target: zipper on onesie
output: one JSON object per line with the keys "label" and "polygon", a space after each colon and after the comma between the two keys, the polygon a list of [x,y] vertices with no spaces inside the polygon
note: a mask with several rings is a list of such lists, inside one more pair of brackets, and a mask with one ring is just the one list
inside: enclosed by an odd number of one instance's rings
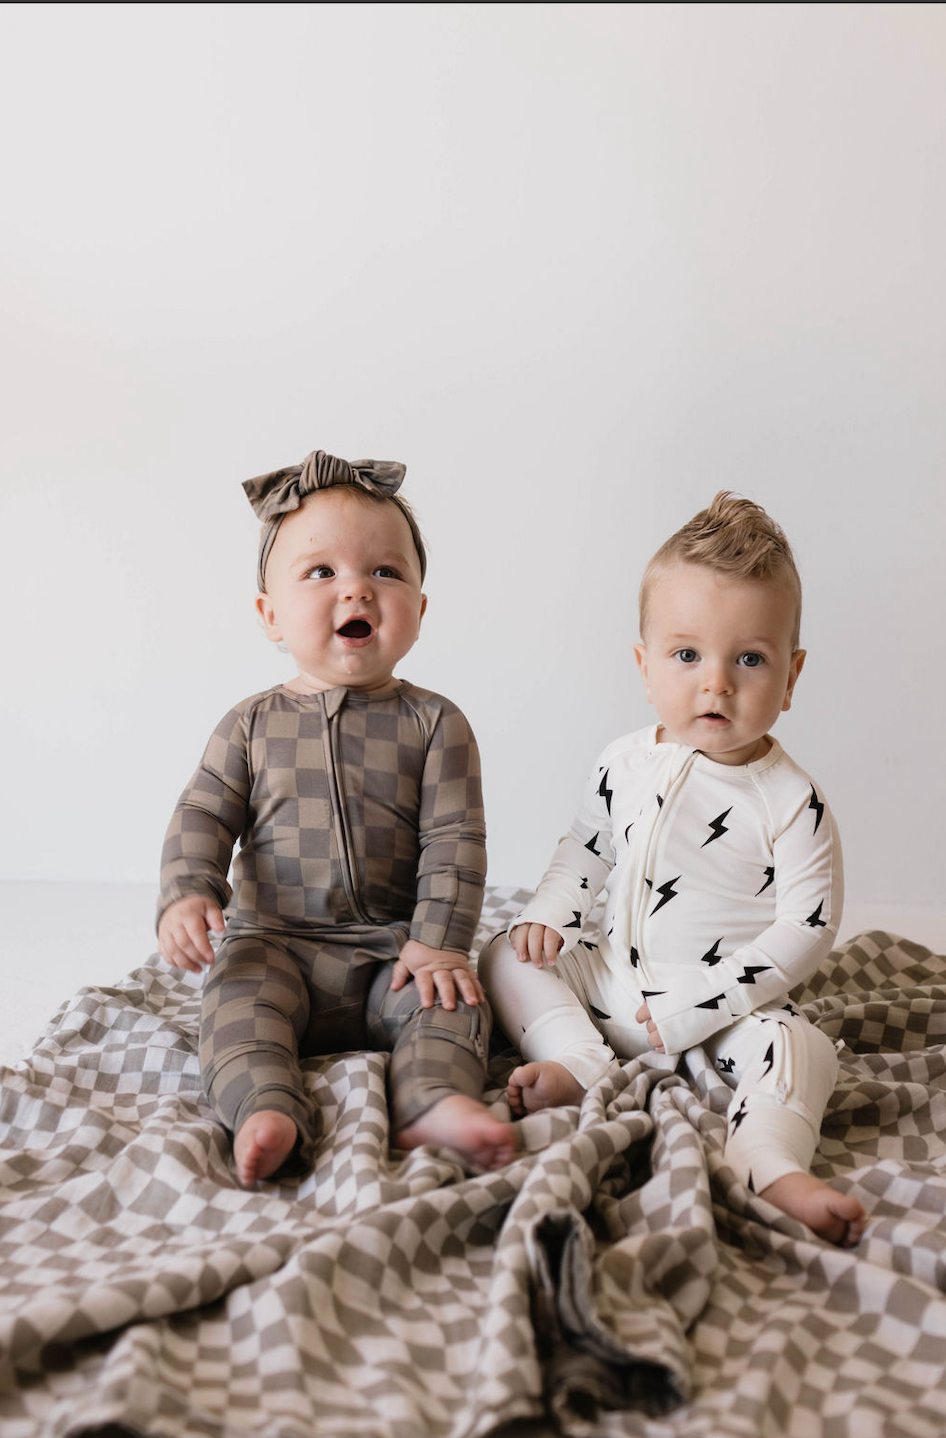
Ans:
{"label": "zipper on onesie", "polygon": [[360,902],[360,887],[356,865],[353,858],[353,845],[346,807],[338,735],[337,720],[345,699],[333,715],[329,715],[324,694],[319,694],[323,718],[323,749],[334,816],[335,839],[346,896],[355,917],[363,923],[371,923]]}
{"label": "zipper on onesie", "polygon": [[771,1044],[773,1056],[771,1078],[774,1082],[774,1091],[777,1102],[782,1105],[786,1103],[794,1088],[792,1062],[792,1046],[785,1027],[778,1019],[771,1021],[775,1030]]}
{"label": "zipper on onesie", "polygon": [[[691,750],[685,753],[678,769],[674,773],[671,752],[667,777],[666,792],[660,796],[659,811],[651,826],[636,877],[636,893],[629,941],[638,951],[641,975],[649,984],[644,936],[647,910],[653,892],[645,882],[645,878],[654,879],[653,868],[662,831],[672,809],[677,792],[693,764],[697,751]],[[657,793],[655,789],[653,803],[657,803]]]}

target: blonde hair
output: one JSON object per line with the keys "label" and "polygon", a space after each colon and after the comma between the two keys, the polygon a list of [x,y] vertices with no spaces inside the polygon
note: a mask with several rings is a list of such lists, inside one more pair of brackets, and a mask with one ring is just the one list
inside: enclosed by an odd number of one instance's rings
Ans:
{"label": "blonde hair", "polygon": [[639,595],[640,631],[643,638],[650,593],[657,578],[673,564],[682,562],[702,565],[720,574],[734,578],[765,580],[783,584],[791,595],[795,609],[792,650],[798,648],[801,613],[801,582],[790,545],[781,527],[756,503],[727,491],[720,491],[706,509],[702,510],[665,542],[651,559],[644,572]]}

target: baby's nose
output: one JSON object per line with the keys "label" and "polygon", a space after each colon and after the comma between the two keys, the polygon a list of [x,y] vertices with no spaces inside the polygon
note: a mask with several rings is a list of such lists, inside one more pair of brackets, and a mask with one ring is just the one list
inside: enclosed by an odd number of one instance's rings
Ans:
{"label": "baby's nose", "polygon": [[704,672],[704,687],[708,692],[717,693],[728,692],[731,686],[728,668],[722,664],[708,665]]}
{"label": "baby's nose", "polygon": [[372,597],[373,590],[370,578],[366,576],[350,577],[343,587],[343,598],[351,602],[366,601]]}

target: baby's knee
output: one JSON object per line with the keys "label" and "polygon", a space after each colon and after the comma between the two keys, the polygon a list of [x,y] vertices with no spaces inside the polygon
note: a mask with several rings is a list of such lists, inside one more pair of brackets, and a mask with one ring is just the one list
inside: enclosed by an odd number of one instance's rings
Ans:
{"label": "baby's knee", "polygon": [[457,998],[455,1008],[447,1010],[439,1001],[429,1008],[419,1008],[414,1017],[414,1028],[417,1033],[435,1039],[468,1047],[481,1056],[487,1053],[492,1023],[492,1013],[488,1003],[483,1002],[473,1005]]}
{"label": "baby's knee", "polygon": [[800,1013],[790,1012],[779,1018],[779,1025],[794,1068],[801,1071],[813,1081],[829,1089],[833,1087],[837,1077],[839,1063],[836,1045],[829,1036]]}

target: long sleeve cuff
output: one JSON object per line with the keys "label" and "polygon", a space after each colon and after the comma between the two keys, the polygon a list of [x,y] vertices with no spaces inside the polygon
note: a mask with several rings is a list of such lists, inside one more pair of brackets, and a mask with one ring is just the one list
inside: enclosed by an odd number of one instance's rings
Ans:
{"label": "long sleeve cuff", "polygon": [[530,901],[521,912],[510,923],[507,928],[507,938],[515,927],[528,924],[541,924],[554,930],[562,936],[563,942],[561,952],[566,953],[575,947],[579,939],[584,918],[581,910],[570,908],[555,898],[540,894]]}
{"label": "long sleeve cuff", "polygon": [[674,1055],[701,1044],[710,1037],[752,1011],[753,1006],[744,994],[734,991],[727,993],[722,992],[707,1000],[681,1009],[679,996],[671,994],[649,995],[646,1000],[653,1020],[657,1025],[666,1054]]}
{"label": "long sleeve cuff", "polygon": [[433,949],[470,954],[482,905],[484,882],[480,877],[466,878],[455,873],[441,873],[428,876],[423,885],[424,894],[415,906],[410,929],[410,938]]}

